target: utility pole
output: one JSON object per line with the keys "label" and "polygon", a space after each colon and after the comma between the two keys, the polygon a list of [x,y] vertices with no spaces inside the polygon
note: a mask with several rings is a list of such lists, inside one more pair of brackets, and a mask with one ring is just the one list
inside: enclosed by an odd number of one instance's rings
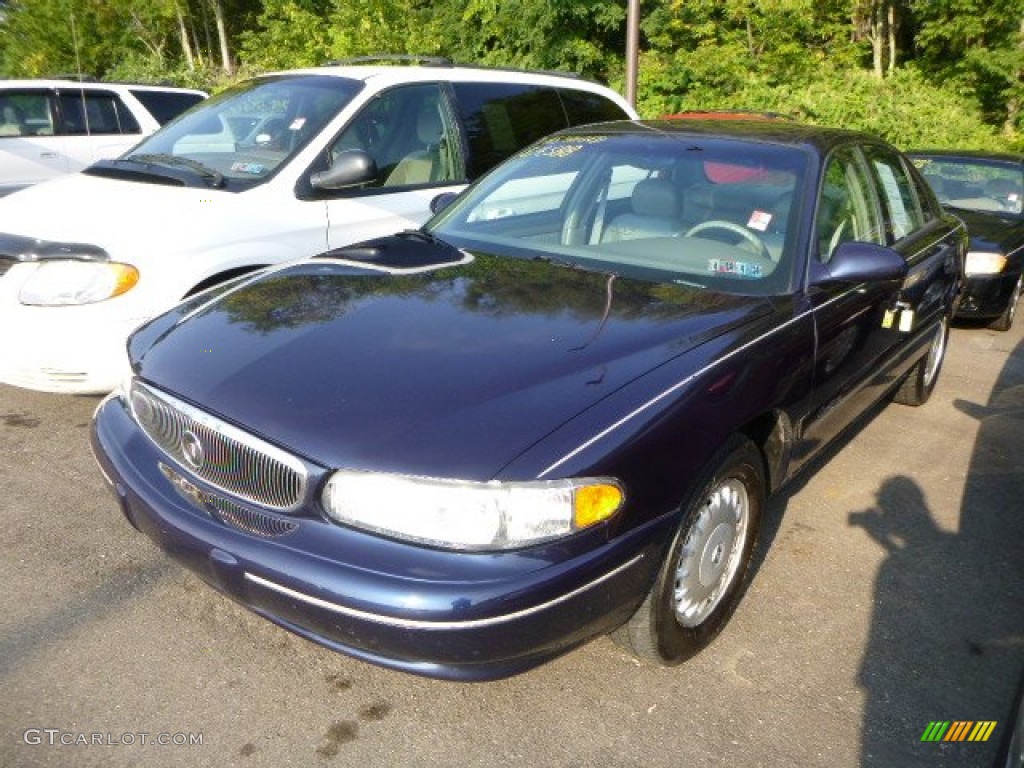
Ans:
{"label": "utility pole", "polygon": [[640,11],[640,0],[627,0],[627,21],[625,97],[630,104],[635,107],[638,75],[639,19]]}

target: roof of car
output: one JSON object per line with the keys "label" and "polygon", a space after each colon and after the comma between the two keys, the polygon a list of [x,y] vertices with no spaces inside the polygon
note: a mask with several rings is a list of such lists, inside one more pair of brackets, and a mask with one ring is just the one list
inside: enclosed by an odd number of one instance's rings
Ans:
{"label": "roof of car", "polygon": [[868,133],[780,120],[750,120],[690,119],[684,120],[662,119],[642,121],[607,123],[579,128],[567,129],[561,133],[624,133],[647,134],[654,133],[677,137],[692,136],[696,137],[754,141],[807,147],[823,152],[837,145],[852,141],[885,144],[881,138]]}
{"label": "roof of car", "polygon": [[441,64],[433,64],[413,66],[399,66],[388,64],[357,63],[353,64],[330,63],[324,66],[273,72],[268,76],[284,76],[307,75],[342,77],[364,81],[376,79],[398,83],[411,81],[464,80],[503,82],[510,81],[547,83],[586,89],[604,86],[571,73]]}
{"label": "roof of car", "polygon": [[44,87],[53,88],[120,89],[166,91],[206,94],[201,90],[168,85],[121,82],[111,82],[86,79],[56,78],[39,78],[37,79],[0,79],[0,89],[35,88]]}
{"label": "roof of car", "polygon": [[906,155],[917,157],[940,157],[952,159],[1005,161],[1019,163],[1024,163],[1024,154],[1019,154],[1007,152],[998,152],[975,150],[953,150],[949,149],[921,150],[907,150]]}

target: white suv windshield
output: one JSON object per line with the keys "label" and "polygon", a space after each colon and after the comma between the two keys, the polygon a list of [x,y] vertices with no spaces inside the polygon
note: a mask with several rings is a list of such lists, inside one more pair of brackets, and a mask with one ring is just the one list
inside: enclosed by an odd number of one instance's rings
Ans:
{"label": "white suv windshield", "polygon": [[141,143],[118,162],[144,165],[155,173],[162,167],[217,180],[217,185],[246,186],[263,181],[288,160],[349,103],[363,84],[344,78],[306,75],[293,77],[270,77],[248,82],[219,94]]}

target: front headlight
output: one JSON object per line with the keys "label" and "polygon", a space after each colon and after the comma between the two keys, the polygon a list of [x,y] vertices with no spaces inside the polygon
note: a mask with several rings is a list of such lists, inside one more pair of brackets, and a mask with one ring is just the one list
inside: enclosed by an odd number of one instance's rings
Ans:
{"label": "front headlight", "polygon": [[26,305],[51,306],[78,305],[102,301],[127,292],[138,282],[139,272],[135,267],[123,263],[63,260],[43,261],[20,288],[19,301]]}
{"label": "front headlight", "polygon": [[338,522],[383,534],[447,548],[473,550],[498,550],[522,547],[573,533],[612,517],[622,505],[624,494],[617,482],[608,478],[574,479],[513,483],[493,482],[481,483],[344,470],[333,473],[323,493],[323,504],[330,517]]}
{"label": "front headlight", "polygon": [[1008,261],[1002,253],[992,252],[970,251],[967,255],[965,265],[965,273],[968,275],[985,275],[996,274],[1002,271]]}

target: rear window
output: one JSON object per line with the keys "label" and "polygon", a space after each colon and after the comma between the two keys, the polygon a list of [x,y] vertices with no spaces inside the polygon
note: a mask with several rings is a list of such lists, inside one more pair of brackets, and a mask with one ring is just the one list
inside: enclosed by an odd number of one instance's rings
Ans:
{"label": "rear window", "polygon": [[548,135],[567,126],[565,113],[558,95],[552,87],[525,84],[477,83],[453,83],[461,117],[466,128],[470,154],[467,166],[470,178],[476,178],[519,150]]}
{"label": "rear window", "polygon": [[205,98],[201,94],[196,93],[144,90],[131,90],[132,95],[141,103],[160,125],[167,123],[192,106]]}

